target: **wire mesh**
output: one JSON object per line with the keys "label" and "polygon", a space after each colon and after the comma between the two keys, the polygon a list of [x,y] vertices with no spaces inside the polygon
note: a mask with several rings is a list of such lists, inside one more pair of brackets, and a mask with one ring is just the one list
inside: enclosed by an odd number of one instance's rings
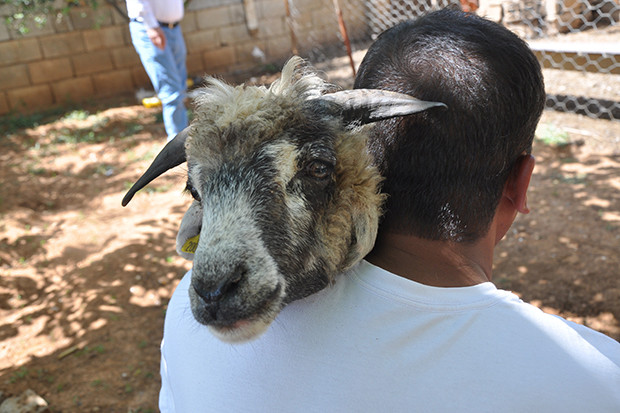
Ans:
{"label": "wire mesh", "polygon": [[[574,112],[597,118],[620,120],[620,0],[372,0],[286,0],[290,10],[289,23],[296,40],[298,52],[315,64],[346,55],[345,39],[350,42],[354,56],[363,56],[363,52],[380,33],[398,23],[444,7],[461,7],[473,4],[477,14],[487,17],[504,25],[528,42],[536,54],[544,70],[548,96],[547,107],[560,111]],[[341,9],[346,39],[339,27],[338,14],[333,12],[335,5]]]}

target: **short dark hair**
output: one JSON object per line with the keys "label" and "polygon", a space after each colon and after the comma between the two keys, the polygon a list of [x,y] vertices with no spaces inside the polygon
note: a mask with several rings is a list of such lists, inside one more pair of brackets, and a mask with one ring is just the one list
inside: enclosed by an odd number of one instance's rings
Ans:
{"label": "short dark hair", "polygon": [[502,194],[504,185],[516,161],[525,153],[530,153],[535,130],[545,104],[544,84],[539,63],[525,42],[502,26],[471,14],[445,9],[398,25],[381,34],[369,49],[360,66],[354,87],[385,89],[408,94],[424,100],[444,102],[449,108],[434,108],[422,113],[383,121],[375,125],[369,143],[369,148],[385,179],[383,190],[388,196],[381,229],[437,240],[473,241],[486,234]]}

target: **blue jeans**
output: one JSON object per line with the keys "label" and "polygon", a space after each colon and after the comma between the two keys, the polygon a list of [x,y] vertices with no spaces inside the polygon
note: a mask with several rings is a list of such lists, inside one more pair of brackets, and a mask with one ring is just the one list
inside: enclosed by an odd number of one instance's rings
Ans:
{"label": "blue jeans", "polygon": [[145,24],[133,20],[129,25],[133,45],[140,57],[141,61],[162,104],[162,110],[164,125],[169,141],[182,130],[188,126],[187,112],[184,103],[186,92],[186,80],[187,76],[186,61],[186,48],[180,25],[174,28],[162,27],[166,37],[166,46],[164,50],[157,48],[147,36]]}

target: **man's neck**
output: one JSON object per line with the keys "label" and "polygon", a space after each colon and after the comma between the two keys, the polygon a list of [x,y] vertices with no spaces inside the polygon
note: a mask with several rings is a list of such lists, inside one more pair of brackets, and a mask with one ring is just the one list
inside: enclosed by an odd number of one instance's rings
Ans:
{"label": "man's neck", "polygon": [[389,233],[379,234],[374,248],[365,259],[371,263],[388,271],[408,279],[427,285],[441,287],[460,287],[476,285],[491,280],[493,249],[495,243],[485,237],[481,240],[474,243],[458,243],[427,240],[413,236]]}

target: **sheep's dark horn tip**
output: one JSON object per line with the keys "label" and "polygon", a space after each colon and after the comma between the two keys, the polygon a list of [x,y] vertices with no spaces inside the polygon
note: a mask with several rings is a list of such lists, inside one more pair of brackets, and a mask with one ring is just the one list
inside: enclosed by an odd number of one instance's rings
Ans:
{"label": "sheep's dark horn tip", "polygon": [[127,193],[123,198],[121,204],[124,208],[130,202],[133,197],[133,193]]}
{"label": "sheep's dark horn tip", "polygon": [[185,142],[188,136],[189,131],[189,127],[176,134],[175,138],[168,142],[165,146],[159,153],[143,175],[136,181],[123,198],[121,204],[124,208],[128,204],[136,193],[162,174],[172,168],[177,166],[186,161],[185,148]]}

